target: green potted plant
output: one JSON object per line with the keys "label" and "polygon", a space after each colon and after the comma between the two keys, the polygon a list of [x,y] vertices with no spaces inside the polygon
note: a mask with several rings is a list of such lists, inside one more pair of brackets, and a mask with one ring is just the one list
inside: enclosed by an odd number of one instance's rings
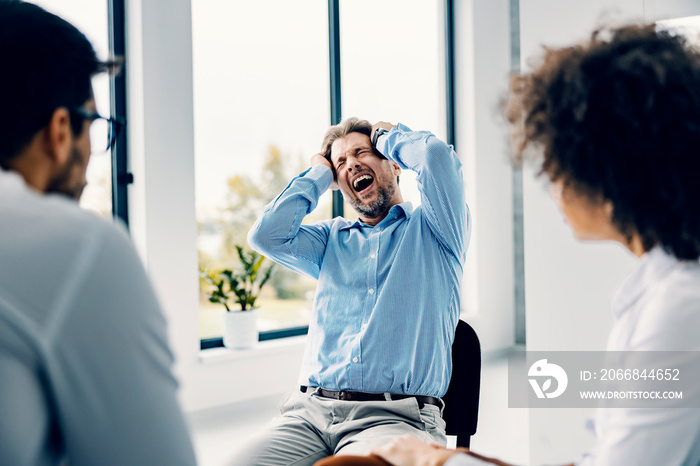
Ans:
{"label": "green potted plant", "polygon": [[254,251],[245,251],[242,246],[235,245],[242,269],[234,271],[229,269],[213,272],[200,267],[200,274],[211,286],[208,296],[209,302],[222,304],[225,309],[223,316],[223,343],[228,348],[244,349],[254,347],[258,340],[256,301],[262,288],[270,280],[274,267],[274,263],[266,268],[262,268],[265,257]]}

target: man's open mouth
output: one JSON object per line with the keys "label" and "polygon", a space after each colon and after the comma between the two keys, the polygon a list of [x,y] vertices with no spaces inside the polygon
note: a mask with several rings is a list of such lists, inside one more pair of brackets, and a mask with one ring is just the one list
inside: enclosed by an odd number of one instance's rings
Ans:
{"label": "man's open mouth", "polygon": [[359,194],[368,189],[373,183],[375,178],[368,174],[364,174],[359,176],[353,180],[352,185],[353,189]]}

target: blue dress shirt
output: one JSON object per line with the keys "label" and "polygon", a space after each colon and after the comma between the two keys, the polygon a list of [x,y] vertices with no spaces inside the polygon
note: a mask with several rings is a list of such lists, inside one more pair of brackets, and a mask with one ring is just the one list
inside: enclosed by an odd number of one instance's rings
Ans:
{"label": "blue dress shirt", "polygon": [[459,315],[463,266],[470,236],[469,212],[464,200],[461,164],[454,150],[429,132],[415,132],[401,124],[378,139],[377,150],[402,168],[416,171],[422,204],[414,210],[408,202],[393,206],[386,217],[375,226],[340,218],[302,226],[302,219],[315,209],[319,198],[333,183],[333,173],[327,166],[317,165],[296,177],[280,195],[268,205],[249,233],[248,240],[252,247],[277,262],[318,281],[299,384],[335,390],[350,390],[379,393],[443,396],[449,384],[451,373],[451,347]]}

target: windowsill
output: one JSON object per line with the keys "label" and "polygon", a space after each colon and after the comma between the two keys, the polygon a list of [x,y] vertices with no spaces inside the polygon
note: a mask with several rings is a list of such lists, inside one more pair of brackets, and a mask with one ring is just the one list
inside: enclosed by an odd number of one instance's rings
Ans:
{"label": "windowsill", "polygon": [[255,348],[238,350],[225,348],[224,347],[201,350],[199,354],[199,358],[200,362],[206,365],[235,360],[246,359],[282,353],[286,352],[293,348],[303,348],[307,340],[307,335],[298,336],[278,339],[259,342]]}

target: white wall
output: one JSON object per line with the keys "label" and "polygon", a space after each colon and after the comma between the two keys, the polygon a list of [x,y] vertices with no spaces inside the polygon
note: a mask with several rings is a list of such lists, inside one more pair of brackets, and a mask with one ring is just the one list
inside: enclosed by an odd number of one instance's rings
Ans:
{"label": "white wall", "polygon": [[645,21],[654,21],[700,15],[700,2],[697,0],[644,0]]}
{"label": "white wall", "polygon": [[[619,245],[594,243],[583,244],[575,240],[541,182],[534,179],[531,172],[524,174],[525,283],[527,327],[527,349],[540,351],[555,350],[583,351],[604,349],[612,322],[608,304],[615,291],[635,264],[633,256]],[[688,0],[585,0],[520,0],[520,21],[522,69],[527,72],[532,57],[540,54],[542,45],[555,46],[567,45],[586,38],[595,27],[604,24],[659,19],[700,13],[700,2]],[[594,444],[594,438],[584,428],[584,421],[592,412],[579,409],[553,410],[540,409],[530,411],[530,444],[531,464],[559,464],[570,462]]]}
{"label": "white wall", "polygon": [[457,132],[456,145],[464,163],[466,195],[473,219],[472,240],[467,254],[463,298],[464,318],[474,327],[481,341],[483,351],[492,352],[511,347],[514,342],[514,304],[512,171],[508,159],[507,129],[499,115],[498,103],[506,91],[510,67],[510,25],[508,0],[462,0],[455,3],[455,35]]}

